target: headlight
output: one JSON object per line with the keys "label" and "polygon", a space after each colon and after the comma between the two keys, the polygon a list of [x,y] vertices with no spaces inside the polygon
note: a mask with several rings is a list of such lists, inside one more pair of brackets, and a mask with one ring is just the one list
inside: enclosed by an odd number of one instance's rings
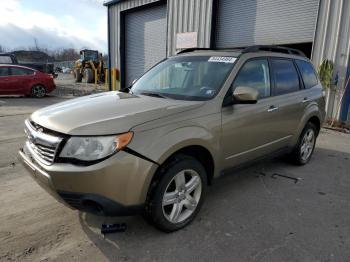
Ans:
{"label": "headlight", "polygon": [[107,136],[85,137],[72,137],[68,140],[60,154],[60,158],[69,158],[76,159],[84,161],[92,161],[102,159],[107,157],[118,151],[119,151],[126,147],[130,142],[133,136],[132,131],[127,133],[115,136]]}

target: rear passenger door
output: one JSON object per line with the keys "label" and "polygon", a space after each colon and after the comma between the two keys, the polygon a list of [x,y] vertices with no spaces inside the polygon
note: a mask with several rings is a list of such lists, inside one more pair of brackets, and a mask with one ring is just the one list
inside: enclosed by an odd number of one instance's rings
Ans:
{"label": "rear passenger door", "polygon": [[[296,133],[299,124],[304,112],[304,103],[303,105],[304,96],[302,89],[302,82],[293,59],[283,58],[270,58],[271,70],[272,72],[273,86],[272,90],[274,111],[275,117],[275,125],[279,132],[281,137],[290,137]],[[285,140],[286,144],[289,140]]]}
{"label": "rear passenger door", "polygon": [[10,67],[9,87],[10,87],[12,93],[15,94],[21,94],[26,93],[27,89],[27,88],[31,83],[34,72],[35,71],[24,68],[16,67]]}
{"label": "rear passenger door", "polygon": [[278,108],[280,103],[279,98],[272,96],[272,81],[270,68],[268,58],[263,57],[251,59],[245,62],[239,70],[232,84],[231,89],[228,94],[228,97],[232,97],[232,92],[239,86],[255,88],[259,94],[257,104],[235,104],[232,106],[225,106],[222,110],[222,141],[221,145],[225,168],[243,163],[265,155],[277,150],[286,145],[289,138],[285,133],[285,129],[280,121],[283,117],[283,111]]}

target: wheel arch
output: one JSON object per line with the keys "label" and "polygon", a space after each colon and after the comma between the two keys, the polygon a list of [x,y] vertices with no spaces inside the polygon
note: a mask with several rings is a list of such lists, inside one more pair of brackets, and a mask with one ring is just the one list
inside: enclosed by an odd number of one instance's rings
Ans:
{"label": "wheel arch", "polygon": [[299,138],[299,137],[303,130],[306,124],[310,121],[314,124],[315,124],[319,131],[322,125],[323,118],[319,108],[317,104],[312,104],[308,107],[307,107],[302,118],[299,123],[298,127],[294,136],[294,138],[291,142],[290,146],[293,147],[297,142]]}
{"label": "wheel arch", "polygon": [[166,158],[161,162],[154,175],[151,182],[151,186],[156,180],[157,182],[160,178],[161,173],[160,171],[170,162],[174,160],[177,156],[184,155],[192,157],[199,161],[202,164],[206,171],[207,175],[207,184],[211,184],[212,181],[214,176],[215,170],[215,161],[212,154],[209,149],[208,149],[202,145],[196,144],[197,145],[192,145],[184,146],[175,150],[168,154]]}
{"label": "wheel arch", "polygon": [[33,88],[36,86],[42,86],[45,90],[46,94],[48,93],[48,89],[45,84],[44,84],[41,82],[35,82],[31,84],[29,90],[28,95],[32,95],[33,93]]}
{"label": "wheel arch", "polygon": [[315,135],[318,135],[320,131],[321,126],[321,122],[318,116],[314,115],[315,116],[310,117],[306,123],[310,122],[315,125],[316,129],[317,129],[317,134]]}

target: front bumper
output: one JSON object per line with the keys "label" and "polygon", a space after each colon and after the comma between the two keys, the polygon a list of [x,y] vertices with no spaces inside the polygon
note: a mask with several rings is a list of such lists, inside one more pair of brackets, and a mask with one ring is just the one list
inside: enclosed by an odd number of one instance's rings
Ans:
{"label": "front bumper", "polygon": [[76,166],[71,164],[55,163],[51,165],[46,165],[42,163],[28,150],[19,150],[19,158],[25,167],[40,186],[59,201],[73,208],[88,212],[106,215],[129,215],[137,213],[142,210],[143,205],[146,199],[148,189],[152,178],[158,166],[153,163],[128,153],[122,151],[103,161],[91,166]]}

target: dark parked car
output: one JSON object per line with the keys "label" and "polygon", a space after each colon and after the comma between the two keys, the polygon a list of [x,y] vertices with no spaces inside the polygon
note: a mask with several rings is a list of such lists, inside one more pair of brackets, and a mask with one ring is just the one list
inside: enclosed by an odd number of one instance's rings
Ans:
{"label": "dark parked car", "polygon": [[52,92],[56,87],[53,78],[53,76],[27,67],[17,65],[5,64],[0,64],[0,95],[30,95],[36,97],[44,97],[48,93]]}

